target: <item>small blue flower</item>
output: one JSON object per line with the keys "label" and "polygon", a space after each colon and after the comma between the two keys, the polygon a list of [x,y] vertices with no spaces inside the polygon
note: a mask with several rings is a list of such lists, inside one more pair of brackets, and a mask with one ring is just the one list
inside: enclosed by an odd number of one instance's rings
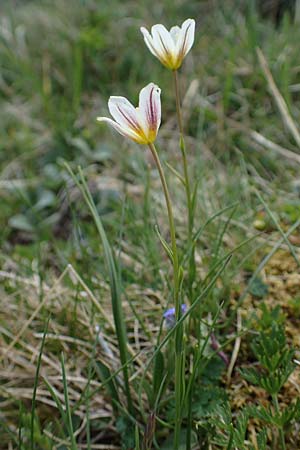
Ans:
{"label": "small blue flower", "polygon": [[[169,309],[163,314],[163,318],[165,319],[166,326],[168,329],[172,328],[175,324],[175,307],[173,307]],[[187,310],[187,306],[186,304],[182,304],[181,307],[181,311],[183,315]]]}

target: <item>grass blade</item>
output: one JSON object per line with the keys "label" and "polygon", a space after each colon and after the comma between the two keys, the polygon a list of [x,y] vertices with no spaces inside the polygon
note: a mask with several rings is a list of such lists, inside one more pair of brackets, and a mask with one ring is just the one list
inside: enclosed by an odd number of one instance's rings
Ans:
{"label": "grass blade", "polygon": [[103,246],[104,254],[108,272],[110,284],[112,308],[119,349],[121,363],[123,367],[123,371],[125,390],[129,412],[133,413],[132,401],[130,392],[128,370],[127,362],[128,358],[126,344],[127,346],[127,339],[125,323],[122,307],[121,290],[112,249],[110,245],[100,217],[82,172],[81,168],[79,168],[79,181],[68,164],[64,164],[72,178],[81,192],[92,215]]}
{"label": "grass blade", "polygon": [[61,355],[61,361],[62,373],[64,392],[65,404],[66,412],[65,416],[68,427],[69,435],[71,442],[71,450],[77,450],[77,446],[74,434],[73,427],[71,412],[69,401],[68,391],[66,375],[64,357],[63,352]]}
{"label": "grass blade", "polygon": [[286,103],[283,97],[279,91],[275,83],[267,62],[261,50],[258,48],[256,49],[257,53],[259,62],[267,82],[271,93],[277,106],[280,113],[283,121],[299,148],[300,146],[300,134],[298,129],[289,111]]}
{"label": "grass blade", "polygon": [[275,216],[266,203],[258,191],[255,190],[255,193],[258,198],[266,210],[270,218],[271,218],[279,232],[282,238],[287,245],[298,266],[299,268],[300,266],[300,262],[298,257],[294,249],[287,236],[282,229],[278,221]]}
{"label": "grass blade", "polygon": [[44,378],[44,383],[45,383],[47,388],[56,404],[61,416],[62,420],[65,425],[66,422],[66,417],[64,409],[62,404],[54,389],[46,378]]}
{"label": "grass blade", "polygon": [[30,442],[30,446],[31,450],[34,450],[35,445],[34,444],[34,425],[35,415],[36,397],[39,375],[41,364],[42,356],[49,323],[50,319],[50,315],[46,323],[45,329],[43,335],[41,346],[37,362],[36,374],[35,375],[33,393],[32,401],[31,418]]}

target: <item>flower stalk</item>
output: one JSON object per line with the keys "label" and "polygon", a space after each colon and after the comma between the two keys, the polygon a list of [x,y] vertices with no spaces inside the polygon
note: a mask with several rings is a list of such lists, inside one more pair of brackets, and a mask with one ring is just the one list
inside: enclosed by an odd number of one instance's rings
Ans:
{"label": "flower stalk", "polygon": [[[173,272],[174,290],[173,294],[175,307],[175,318],[177,322],[180,319],[182,308],[180,296],[180,269],[178,256],[174,218],[171,201],[165,176],[157,151],[153,143],[148,143],[151,152],[158,170],[164,193],[168,214],[171,241]],[[175,420],[174,443],[174,450],[178,450],[182,417],[181,410],[183,394],[183,363],[184,361],[182,339],[183,341],[183,328],[182,325],[177,327],[175,334]]]}
{"label": "flower stalk", "polygon": [[180,147],[182,158],[185,185],[186,197],[188,212],[188,248],[191,248],[191,253],[189,259],[188,276],[189,292],[191,303],[192,301],[192,287],[194,279],[195,271],[195,256],[194,247],[192,244],[193,236],[194,214],[193,201],[191,191],[191,186],[188,169],[188,164],[187,160],[182,117],[180,91],[179,87],[178,70],[174,70],[173,73],[174,83],[174,87],[176,103],[176,108],[178,125],[180,134]]}

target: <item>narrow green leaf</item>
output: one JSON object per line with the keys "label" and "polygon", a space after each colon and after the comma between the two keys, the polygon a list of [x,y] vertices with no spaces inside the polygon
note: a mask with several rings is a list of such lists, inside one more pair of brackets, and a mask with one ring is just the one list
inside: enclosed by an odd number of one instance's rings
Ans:
{"label": "narrow green leaf", "polygon": [[162,236],[159,231],[157,226],[155,226],[155,230],[159,238],[162,245],[165,250],[171,261],[172,263],[173,261],[173,255],[171,247],[169,245]]}
{"label": "narrow green leaf", "polygon": [[110,245],[100,217],[88,187],[81,168],[78,168],[79,174],[79,181],[68,164],[65,162],[65,166],[82,194],[93,218],[102,243],[110,284],[112,309],[113,313],[114,321],[118,342],[121,362],[123,369],[124,382],[129,412],[133,413],[132,399],[131,398],[129,383],[128,367],[127,363],[128,359],[127,350],[127,339],[125,321],[122,306],[121,291],[120,284],[112,249]]}
{"label": "narrow green leaf", "polygon": [[36,396],[38,384],[39,375],[42,357],[44,347],[50,319],[50,315],[46,323],[41,344],[40,351],[38,357],[34,383],[32,400],[31,417],[31,421],[30,440],[30,444],[31,450],[33,450],[35,446],[34,443],[34,430],[35,414]]}
{"label": "narrow green leaf", "polygon": [[153,400],[157,399],[158,392],[160,388],[164,375],[164,357],[162,352],[160,351],[159,350],[155,357],[154,361],[153,374]]}
{"label": "narrow green leaf", "polygon": [[184,186],[186,186],[186,183],[184,177],[173,167],[167,162],[165,162],[165,163],[167,167],[183,185]]}
{"label": "narrow green leaf", "polygon": [[69,436],[71,441],[71,450],[77,450],[77,446],[75,437],[74,435],[71,411],[69,400],[68,389],[66,375],[64,357],[63,352],[61,355],[61,361],[62,373],[64,392],[65,404],[66,414],[66,418],[69,432]]}
{"label": "narrow green leaf", "polygon": [[112,377],[109,367],[100,360],[96,360],[95,363],[96,369],[99,374],[101,381],[107,381],[106,386],[110,396],[113,400],[113,404],[117,404],[120,403],[119,397],[114,377]]}
{"label": "narrow green leaf", "polygon": [[260,194],[256,189],[255,193],[258,198],[266,210],[270,218],[271,218],[279,232],[284,241],[287,245],[298,266],[299,268],[300,266],[300,262],[298,257],[293,246],[284,232],[275,216],[266,203]]}
{"label": "narrow green leaf", "polygon": [[44,380],[43,378],[44,382],[45,383],[47,388],[56,404],[61,416],[63,422],[66,426],[66,415],[62,404],[54,389],[47,379],[45,377]]}

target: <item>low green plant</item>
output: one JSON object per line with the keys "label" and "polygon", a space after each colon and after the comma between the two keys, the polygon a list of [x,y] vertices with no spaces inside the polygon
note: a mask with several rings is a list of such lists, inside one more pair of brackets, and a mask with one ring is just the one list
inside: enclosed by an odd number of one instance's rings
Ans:
{"label": "low green plant", "polygon": [[[283,325],[278,320],[272,322],[268,327],[261,330],[251,346],[253,353],[259,364],[258,367],[245,368],[241,370],[241,375],[250,383],[256,385],[265,391],[271,397],[272,403],[269,407],[257,406],[252,406],[249,410],[252,416],[260,419],[268,425],[274,428],[279,433],[280,445],[283,450],[286,450],[285,436],[285,432],[291,424],[300,415],[300,404],[299,399],[285,408],[280,408],[278,397],[281,390],[296,367],[293,361],[295,352],[294,348],[288,345]],[[273,440],[275,446],[277,436],[273,435]],[[263,314],[263,317],[267,315],[266,309]],[[269,313],[269,317],[272,317],[272,313]]]}
{"label": "low green plant", "polygon": [[267,431],[264,427],[257,435],[257,446],[250,442],[248,438],[248,430],[249,420],[251,416],[249,408],[245,408],[236,415],[233,415],[229,403],[225,403],[216,407],[214,412],[209,419],[210,428],[207,429],[211,437],[210,442],[220,448],[224,448],[227,450],[239,449],[240,450],[257,450],[255,449],[263,450],[267,450]]}
{"label": "low green plant", "polygon": [[[279,316],[280,312],[279,307],[269,310],[263,304],[261,316],[256,325],[258,332],[250,346],[257,362],[253,364],[251,368],[240,369],[241,376],[249,383],[262,389],[270,396],[271,402],[267,407],[259,403],[246,405],[237,415],[233,415],[229,402],[225,402],[215,408],[208,419],[209,427],[206,425],[208,432],[211,436],[211,441],[220,448],[246,450],[264,450],[268,448],[268,436],[272,435],[272,448],[286,450],[286,434],[294,423],[300,419],[300,403],[299,398],[284,408],[279,405],[279,394],[289,377],[295,369],[295,365],[293,361],[295,350],[287,342],[283,323]],[[258,419],[261,427],[257,434],[257,443],[251,442],[249,438],[249,426],[252,419]],[[201,420],[198,425],[202,424]]]}

